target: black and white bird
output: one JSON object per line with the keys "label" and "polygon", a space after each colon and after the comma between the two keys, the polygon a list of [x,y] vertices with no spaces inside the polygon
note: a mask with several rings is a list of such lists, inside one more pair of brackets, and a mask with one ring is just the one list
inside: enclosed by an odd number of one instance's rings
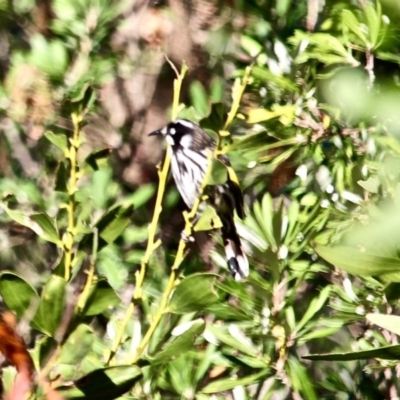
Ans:
{"label": "black and white bird", "polygon": [[[178,190],[188,208],[191,209],[200,193],[208,167],[215,149],[215,143],[197,123],[184,119],[179,119],[148,135],[153,136],[163,136],[170,145],[171,157],[171,168],[173,177]],[[226,155],[221,155],[217,158],[227,167],[227,182],[213,186],[207,188],[208,201],[215,210],[222,223],[221,231],[229,270],[237,281],[246,278],[249,274],[249,265],[247,257],[243,251],[241,243],[234,221],[234,210],[241,219],[244,219],[243,198],[237,178]],[[205,207],[199,206],[200,212]]]}

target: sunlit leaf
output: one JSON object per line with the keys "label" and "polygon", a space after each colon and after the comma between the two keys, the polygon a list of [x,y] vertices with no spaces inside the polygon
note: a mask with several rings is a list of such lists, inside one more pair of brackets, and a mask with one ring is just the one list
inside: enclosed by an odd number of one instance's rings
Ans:
{"label": "sunlit leaf", "polygon": [[389,315],[374,313],[370,313],[366,315],[366,318],[369,322],[379,326],[380,327],[394,333],[398,335],[400,335],[400,316],[393,315]]}

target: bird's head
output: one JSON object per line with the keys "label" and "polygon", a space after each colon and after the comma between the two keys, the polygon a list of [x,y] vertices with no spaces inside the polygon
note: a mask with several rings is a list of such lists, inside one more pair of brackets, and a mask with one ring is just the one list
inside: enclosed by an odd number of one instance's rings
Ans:
{"label": "bird's head", "polygon": [[174,152],[184,149],[188,149],[200,152],[207,148],[213,150],[215,146],[214,142],[210,137],[197,123],[184,119],[178,119],[177,121],[171,122],[162,128],[150,133],[149,136],[163,136],[171,146]]}
{"label": "bird's head", "polygon": [[192,147],[193,142],[194,138],[198,132],[201,132],[201,129],[199,125],[191,121],[184,119],[178,119],[177,121],[171,122],[162,128],[158,130],[151,132],[148,136],[161,136],[165,137],[166,141],[173,147],[179,146],[184,148],[188,148]]}

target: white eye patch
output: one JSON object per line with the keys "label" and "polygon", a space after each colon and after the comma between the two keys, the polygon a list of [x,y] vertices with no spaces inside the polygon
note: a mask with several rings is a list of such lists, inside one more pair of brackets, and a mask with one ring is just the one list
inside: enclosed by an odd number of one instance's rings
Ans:
{"label": "white eye patch", "polygon": [[180,119],[175,122],[178,123],[186,127],[190,128],[194,128],[194,124],[192,122],[185,120]]}
{"label": "white eye patch", "polygon": [[169,129],[169,134],[174,135],[176,133],[176,129],[172,127],[172,128]]}
{"label": "white eye patch", "polygon": [[166,135],[166,141],[172,146],[176,145],[175,144],[173,137],[169,135]]}

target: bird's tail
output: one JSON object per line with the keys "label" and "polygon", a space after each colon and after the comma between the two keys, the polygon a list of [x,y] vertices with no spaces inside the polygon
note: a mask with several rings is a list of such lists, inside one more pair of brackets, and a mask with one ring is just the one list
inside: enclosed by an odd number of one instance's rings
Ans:
{"label": "bird's tail", "polygon": [[232,216],[224,216],[224,218],[221,218],[223,225],[221,229],[222,236],[227,260],[228,267],[232,275],[237,282],[248,277],[249,273],[249,265],[248,260],[245,254],[242,249],[241,242],[237,232],[235,224]]}

